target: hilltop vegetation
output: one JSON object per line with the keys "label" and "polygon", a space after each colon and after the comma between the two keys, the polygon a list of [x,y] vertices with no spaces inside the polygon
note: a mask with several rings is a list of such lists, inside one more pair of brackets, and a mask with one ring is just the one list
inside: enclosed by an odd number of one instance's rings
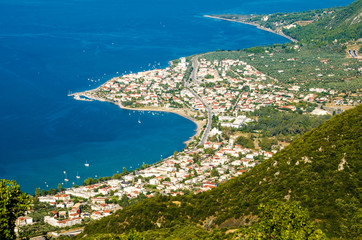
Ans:
{"label": "hilltop vegetation", "polygon": [[339,43],[343,43],[352,40],[356,40],[362,37],[362,25],[361,20],[362,4],[362,0],[357,0],[348,6],[344,8],[339,8],[331,10],[331,14],[328,14],[320,18],[316,21],[308,25],[304,26],[298,25],[296,28],[284,29],[285,33],[300,40],[304,42],[319,42],[319,45],[321,45],[334,42]]}
{"label": "hilltop vegetation", "polygon": [[250,22],[255,23],[261,26],[278,32],[282,32],[304,43],[312,43],[318,46],[322,46],[333,43],[338,44],[353,40],[356,40],[362,37],[361,15],[362,7],[362,0],[357,0],[346,7],[337,7],[325,9],[310,10],[302,12],[282,13],[277,13],[266,15],[244,15],[230,14],[216,15],[219,17],[248,23]]}
{"label": "hilltop vegetation", "polygon": [[294,141],[272,158],[257,166],[245,174],[226,183],[210,191],[196,195],[181,196],[175,197],[162,196],[150,199],[125,208],[110,216],[87,226],[84,233],[88,236],[93,234],[110,233],[122,234],[134,229],[141,232],[160,228],[163,232],[178,224],[186,224],[199,225],[206,229],[221,229],[230,228],[235,229],[257,221],[257,215],[261,213],[258,207],[261,203],[265,204],[273,200],[293,202],[298,200],[304,209],[308,210],[312,219],[317,222],[319,227],[330,237],[356,238],[361,235],[362,212],[360,199],[362,174],[361,170],[360,151],[362,143],[362,105],[336,116]]}

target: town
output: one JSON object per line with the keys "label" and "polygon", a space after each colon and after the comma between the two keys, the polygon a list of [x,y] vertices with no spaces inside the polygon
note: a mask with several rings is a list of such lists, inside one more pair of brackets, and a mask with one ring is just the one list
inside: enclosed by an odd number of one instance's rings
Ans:
{"label": "town", "polygon": [[[174,196],[207,191],[247,171],[282,149],[288,142],[274,139],[268,144],[263,144],[257,130],[250,134],[237,131],[259,120],[253,113],[267,106],[281,112],[297,112],[316,116],[336,114],[332,108],[323,107],[327,101],[339,105],[351,106],[360,103],[352,100],[342,101],[337,99],[335,89],[313,88],[301,92],[299,85],[278,85],[278,80],[261,72],[245,61],[237,59],[210,60],[206,54],[187,59],[183,58],[170,62],[170,67],[125,75],[114,78],[93,90],[71,94],[75,99],[89,101],[97,100],[111,102],[125,109],[144,111],[171,111],[187,117],[197,123],[198,129],[183,151],[177,152],[157,163],[150,165],[144,164],[141,168],[128,172],[124,167],[124,172],[99,181],[89,181],[80,186],[60,190],[56,195],[36,196],[39,202],[48,204],[57,210],[50,211],[42,218],[43,222],[57,228],[68,228],[72,226],[80,226],[85,222],[106,217],[127,205],[133,200],[148,198],[160,195],[169,195]],[[34,224],[30,214],[17,220],[17,227]],[[55,231],[53,236],[58,236]]]}

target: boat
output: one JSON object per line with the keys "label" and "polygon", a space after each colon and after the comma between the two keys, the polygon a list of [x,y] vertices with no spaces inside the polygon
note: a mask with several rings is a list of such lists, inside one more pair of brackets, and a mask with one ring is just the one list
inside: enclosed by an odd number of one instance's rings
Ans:
{"label": "boat", "polygon": [[88,164],[86,160],[86,164],[85,162],[84,166],[89,167],[89,162]]}
{"label": "boat", "polygon": [[79,179],[80,179],[79,173],[77,171],[77,175],[76,178]]}
{"label": "boat", "polygon": [[66,182],[70,181],[69,180],[67,177],[66,171],[64,171],[65,177],[64,181]]}

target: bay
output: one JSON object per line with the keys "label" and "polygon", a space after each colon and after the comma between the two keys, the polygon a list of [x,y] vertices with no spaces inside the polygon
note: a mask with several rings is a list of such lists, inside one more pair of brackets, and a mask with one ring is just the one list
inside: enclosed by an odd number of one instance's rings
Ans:
{"label": "bay", "polygon": [[[138,0],[134,1],[114,0],[56,0],[52,1],[36,0],[0,0],[0,178],[15,179],[21,186],[22,190],[33,193],[36,186],[42,189],[56,188],[58,183],[63,183],[65,187],[70,187],[72,182],[79,184],[87,177],[110,176],[123,168],[137,167],[143,163],[153,163],[184,148],[183,142],[187,140],[194,134],[196,127],[194,123],[175,114],[165,113],[158,115],[122,110],[112,104],[97,102],[79,102],[67,97],[69,91],[81,91],[97,87],[112,77],[127,73],[165,67],[170,60],[189,55],[220,49],[239,49],[253,46],[287,42],[284,38],[246,25],[203,18],[203,14],[234,13],[244,14],[300,11],[348,4],[353,1],[331,0],[314,1],[284,0],[235,0],[231,1],[199,0],[172,1],[158,0],[152,1]],[[64,183],[65,171],[70,181]],[[90,163],[89,169],[84,166],[85,160]],[[142,124],[138,124],[138,118],[142,118]],[[82,177],[78,180],[74,177],[78,174]]]}

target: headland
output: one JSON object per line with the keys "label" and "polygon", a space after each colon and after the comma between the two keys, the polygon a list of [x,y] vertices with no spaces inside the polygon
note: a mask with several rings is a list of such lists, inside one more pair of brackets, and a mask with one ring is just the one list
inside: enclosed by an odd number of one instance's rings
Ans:
{"label": "headland", "polygon": [[298,42],[298,40],[291,37],[287,35],[280,30],[275,30],[261,26],[261,25],[255,22],[247,21],[244,19],[232,19],[216,15],[204,15],[204,17],[216,19],[227,21],[240,23],[254,26],[261,30],[273,33],[279,35],[288,39],[293,42]]}

